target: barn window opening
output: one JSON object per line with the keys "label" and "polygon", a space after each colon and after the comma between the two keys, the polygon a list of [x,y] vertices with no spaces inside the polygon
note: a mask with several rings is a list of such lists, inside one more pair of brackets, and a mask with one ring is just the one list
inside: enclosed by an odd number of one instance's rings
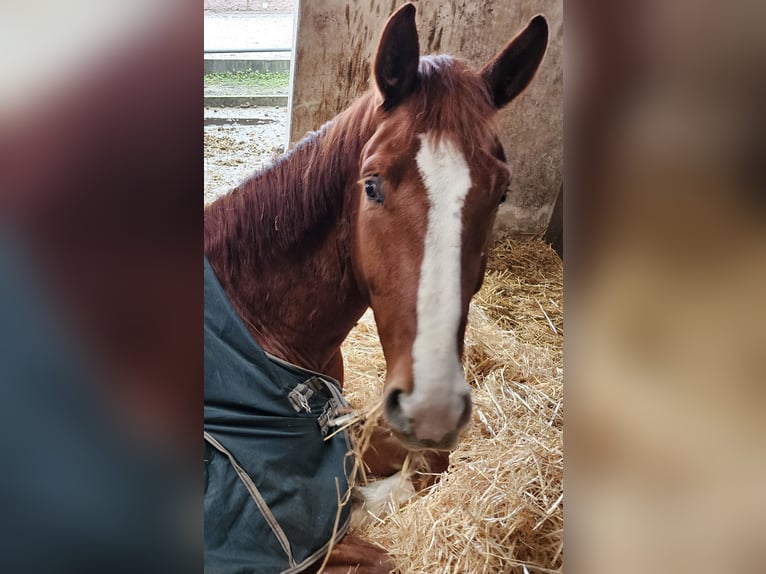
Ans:
{"label": "barn window opening", "polygon": [[255,171],[267,166],[287,148],[290,120],[291,69],[293,60],[297,0],[205,0],[204,25],[204,156],[205,178],[204,200],[207,204],[230,190]]}

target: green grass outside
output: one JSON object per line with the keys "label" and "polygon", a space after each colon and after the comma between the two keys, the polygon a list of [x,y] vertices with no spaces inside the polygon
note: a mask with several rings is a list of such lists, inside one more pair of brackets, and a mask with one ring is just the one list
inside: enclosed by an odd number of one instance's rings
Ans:
{"label": "green grass outside", "polygon": [[282,88],[287,89],[289,85],[289,72],[270,72],[244,71],[242,72],[204,74],[204,87],[209,88],[225,86],[237,86],[245,88],[256,88],[271,89]]}

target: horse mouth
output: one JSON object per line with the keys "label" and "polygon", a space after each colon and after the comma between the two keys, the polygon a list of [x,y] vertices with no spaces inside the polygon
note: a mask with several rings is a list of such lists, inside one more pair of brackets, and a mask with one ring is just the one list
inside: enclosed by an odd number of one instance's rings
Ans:
{"label": "horse mouth", "polygon": [[459,442],[460,435],[460,431],[454,431],[450,432],[438,441],[426,439],[416,439],[413,434],[399,430],[389,423],[389,427],[393,434],[406,449],[412,451],[428,450],[445,451],[453,451]]}

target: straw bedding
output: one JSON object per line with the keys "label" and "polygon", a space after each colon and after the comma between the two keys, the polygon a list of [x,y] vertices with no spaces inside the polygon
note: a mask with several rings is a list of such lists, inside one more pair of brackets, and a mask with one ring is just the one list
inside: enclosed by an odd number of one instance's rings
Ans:
{"label": "straw bedding", "polygon": [[[387,548],[402,574],[448,573],[562,572],[563,564],[563,264],[548,246],[539,240],[515,240],[507,236],[499,238],[491,253],[484,284],[471,306],[466,341],[464,367],[475,399],[472,421],[451,458],[450,468],[431,489],[400,507],[391,501],[391,514],[360,527],[356,533]],[[372,314],[368,311],[343,345],[346,364],[345,394],[354,407],[364,410],[379,402],[386,368]]]}

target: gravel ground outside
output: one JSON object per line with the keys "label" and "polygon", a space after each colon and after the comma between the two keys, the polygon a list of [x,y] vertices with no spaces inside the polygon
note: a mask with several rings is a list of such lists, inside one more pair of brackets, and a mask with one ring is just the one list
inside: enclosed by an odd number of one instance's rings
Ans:
{"label": "gravel ground outside", "polygon": [[207,204],[229,191],[256,171],[270,164],[274,158],[282,154],[285,150],[288,134],[288,110],[284,107],[259,107],[255,108],[205,108],[204,145],[204,168],[205,172],[204,203]]}

